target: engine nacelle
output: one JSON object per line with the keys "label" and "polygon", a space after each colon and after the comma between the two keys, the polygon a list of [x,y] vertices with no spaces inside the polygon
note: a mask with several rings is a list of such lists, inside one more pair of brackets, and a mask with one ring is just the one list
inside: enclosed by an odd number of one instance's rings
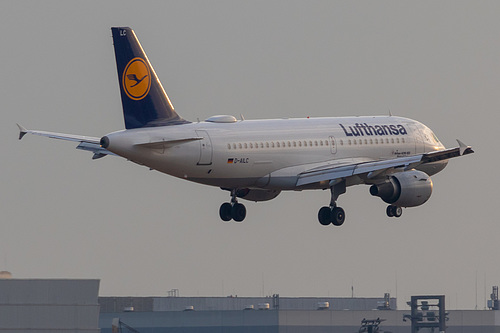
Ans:
{"label": "engine nacelle", "polygon": [[267,201],[273,199],[279,195],[281,191],[279,190],[271,190],[251,189],[241,189],[237,191],[237,197],[250,201],[255,201],[253,202],[262,201]]}
{"label": "engine nacelle", "polygon": [[372,185],[370,188],[370,194],[380,197],[384,201],[389,204],[400,207],[413,207],[421,205],[429,199],[432,193],[433,184],[429,175],[421,171],[412,170],[395,174],[389,177],[388,181],[384,183]]}

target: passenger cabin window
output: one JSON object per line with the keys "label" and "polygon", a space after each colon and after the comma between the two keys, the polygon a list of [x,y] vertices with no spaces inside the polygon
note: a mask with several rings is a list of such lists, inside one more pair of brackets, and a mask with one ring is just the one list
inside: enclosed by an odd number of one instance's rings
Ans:
{"label": "passenger cabin window", "polygon": [[[344,144],[349,145],[363,145],[363,139],[346,139],[345,143],[344,140],[340,139],[336,142],[333,137],[329,140],[323,140],[283,141],[248,142],[232,143],[227,143],[227,150],[247,149],[282,148],[310,147],[311,148],[321,146],[321,147],[325,146],[326,147],[330,146],[334,149],[339,143],[342,147]],[[364,144],[373,144],[373,140],[364,139]],[[380,143],[383,144],[383,139],[380,139]],[[375,139],[375,143],[379,143],[377,139]],[[400,140],[404,143],[404,138]],[[396,139],[392,139],[393,143]],[[399,137],[397,141],[399,144]],[[386,142],[389,142],[388,138]]]}

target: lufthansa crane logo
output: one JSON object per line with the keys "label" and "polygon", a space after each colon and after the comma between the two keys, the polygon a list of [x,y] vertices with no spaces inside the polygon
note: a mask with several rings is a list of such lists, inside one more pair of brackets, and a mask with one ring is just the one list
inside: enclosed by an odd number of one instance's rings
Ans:
{"label": "lufthansa crane logo", "polygon": [[151,85],[151,75],[149,67],[145,61],[141,58],[137,57],[129,61],[123,73],[122,84],[124,90],[128,97],[134,100],[141,100],[146,97],[149,92]]}

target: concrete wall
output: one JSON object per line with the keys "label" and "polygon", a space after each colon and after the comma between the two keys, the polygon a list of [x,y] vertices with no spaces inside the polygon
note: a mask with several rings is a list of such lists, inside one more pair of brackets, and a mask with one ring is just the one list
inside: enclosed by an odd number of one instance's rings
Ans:
{"label": "concrete wall", "polygon": [[[308,311],[300,310],[259,310],[248,311],[242,310],[232,311],[181,311],[121,313],[101,313],[99,324],[103,333],[110,333],[112,319],[118,317],[124,322],[143,333],[175,333],[179,332],[224,333],[242,333],[253,332],[276,333],[332,333],[352,333],[358,332],[362,319],[386,319],[380,324],[381,331],[386,331],[394,333],[409,333],[411,329],[411,322],[403,322],[403,315],[411,311],[352,311],[312,310]],[[449,317],[447,333],[500,333],[500,311],[460,311],[449,311]]]}
{"label": "concrete wall", "polygon": [[483,333],[500,333],[500,311],[489,311],[463,310],[461,311],[449,311],[447,326],[448,326],[447,333],[466,333],[470,332]]}
{"label": "concrete wall", "polygon": [[378,318],[385,319],[379,327],[384,331],[389,331],[393,333],[403,332],[408,333],[410,330],[410,324],[402,321],[403,315],[401,311],[280,311],[279,322],[280,326],[279,333],[295,333],[302,332],[321,333],[325,332],[346,333],[358,332],[362,319],[376,319]]}
{"label": "concrete wall", "polygon": [[133,313],[129,312],[125,313],[102,313],[100,317],[99,324],[102,333],[111,333],[111,325],[113,318],[118,318],[126,324],[143,333],[232,333],[278,333],[278,311],[243,311],[187,311],[151,312]]}
{"label": "concrete wall", "polygon": [[28,331],[32,333],[54,331],[62,333],[71,332],[99,332],[98,324],[99,312],[99,306],[97,300],[99,285],[99,280],[88,280],[20,279],[6,279],[0,281],[0,332],[15,332]]}

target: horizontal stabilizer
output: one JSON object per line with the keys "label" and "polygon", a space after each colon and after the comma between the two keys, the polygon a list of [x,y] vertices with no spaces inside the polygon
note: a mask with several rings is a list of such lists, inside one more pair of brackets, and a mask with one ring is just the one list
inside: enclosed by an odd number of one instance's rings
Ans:
{"label": "horizontal stabilizer", "polygon": [[17,124],[20,131],[19,136],[20,141],[26,134],[30,134],[68,141],[79,142],[79,145],[75,148],[82,150],[90,151],[94,153],[92,158],[95,159],[101,158],[107,155],[112,155],[117,156],[117,155],[105,149],[100,146],[100,138],[68,134],[59,133],[43,131],[33,130],[29,130],[25,128],[21,125]]}
{"label": "horizontal stabilizer", "polygon": [[81,142],[76,148],[81,150],[90,151],[94,153],[92,159],[96,159],[104,157],[107,155],[119,156],[103,148],[98,144],[85,142]]}
{"label": "horizontal stabilizer", "polygon": [[33,130],[29,130],[18,124],[17,125],[20,131],[19,137],[20,141],[26,134],[30,134],[48,137],[51,138],[65,140],[69,141],[82,142],[94,143],[99,144],[100,138],[84,136],[77,135],[67,134],[52,132]]}

